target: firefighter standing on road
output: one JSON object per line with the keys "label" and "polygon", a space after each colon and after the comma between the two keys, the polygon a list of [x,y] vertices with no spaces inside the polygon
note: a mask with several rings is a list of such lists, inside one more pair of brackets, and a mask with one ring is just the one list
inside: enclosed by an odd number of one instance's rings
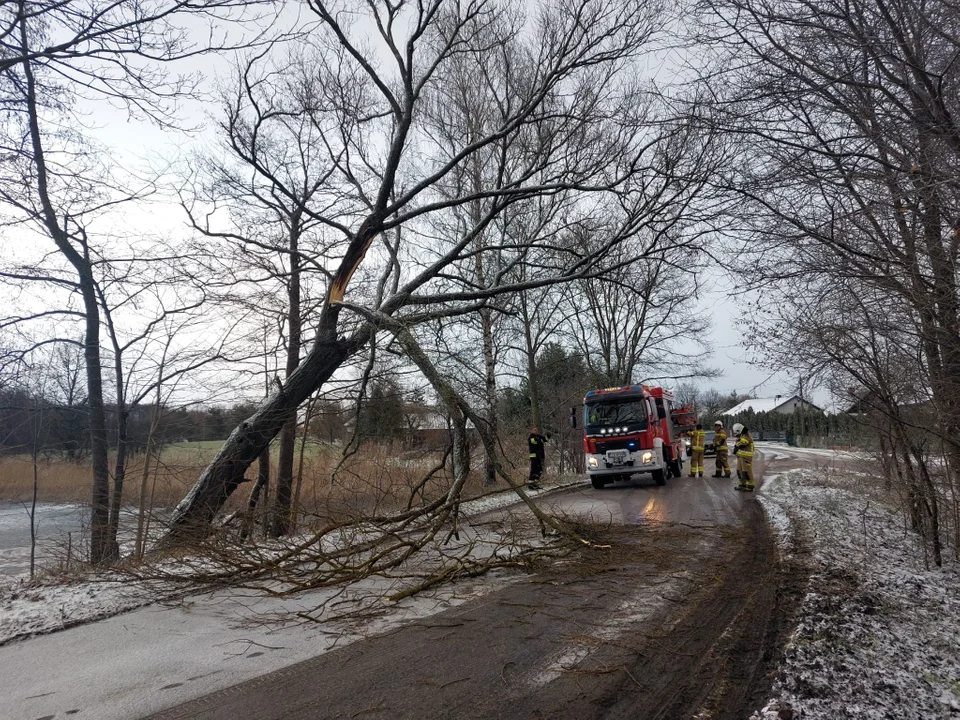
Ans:
{"label": "firefighter standing on road", "polygon": [[754,441],[747,428],[738,423],[733,426],[734,433],[738,436],[735,446],[735,452],[737,456],[738,483],[735,489],[752,492],[755,488],[752,466],[754,451]]}
{"label": "firefighter standing on road", "polygon": [[691,464],[689,477],[703,476],[704,451],[705,447],[705,432],[702,427],[702,424],[698,423],[695,430],[690,434],[691,440]]}
{"label": "firefighter standing on road", "polygon": [[728,460],[728,455],[727,436],[722,422],[718,420],[714,423],[715,433],[714,444],[716,451],[716,470],[713,478],[731,477],[731,471]]}
{"label": "firefighter standing on road", "polygon": [[535,490],[540,489],[538,482],[542,474],[545,457],[545,451],[544,447],[548,439],[540,434],[538,426],[533,426],[528,439],[528,447],[530,463],[530,472],[528,484],[529,488]]}

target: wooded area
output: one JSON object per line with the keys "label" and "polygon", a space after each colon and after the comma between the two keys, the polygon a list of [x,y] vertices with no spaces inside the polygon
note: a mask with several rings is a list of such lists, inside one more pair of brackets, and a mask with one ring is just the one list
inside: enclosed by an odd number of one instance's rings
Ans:
{"label": "wooded area", "polygon": [[[118,558],[117,527],[131,451],[151,454],[174,439],[226,439],[171,516],[164,547],[205,539],[229,497],[250,480],[249,510],[269,503],[269,535],[285,537],[294,523],[299,439],[312,431],[352,458],[372,441],[392,439],[404,401],[436,408],[447,426],[445,453],[423,480],[444,479],[429,495],[411,493],[408,510],[376,516],[385,536],[413,519],[434,534],[455,515],[459,494],[479,461],[483,485],[517,484],[503,442],[534,425],[556,432],[560,457],[575,468],[579,441],[566,425],[568,411],[587,388],[658,380],[670,384],[714,377],[705,333],[722,321],[742,337],[756,361],[826,386],[858,407],[855,416],[885,460],[890,482],[939,565],[945,531],[960,548],[960,394],[960,339],[957,85],[960,17],[952,3],[702,0],[683,7],[631,0],[550,0],[525,6],[497,0],[395,2],[111,0],[84,3],[16,0],[0,7],[2,282],[7,302],[0,318],[0,404],[4,405],[3,445],[86,456],[91,468],[90,561],[97,566]],[[721,319],[696,307],[706,277],[752,299],[736,319]],[[119,119],[151,137],[175,138],[156,154],[135,158],[108,135]]]}

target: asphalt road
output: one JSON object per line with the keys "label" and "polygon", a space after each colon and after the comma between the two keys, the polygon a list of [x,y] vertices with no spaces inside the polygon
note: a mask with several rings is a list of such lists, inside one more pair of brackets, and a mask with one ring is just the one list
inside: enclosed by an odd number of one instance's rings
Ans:
{"label": "asphalt road", "polygon": [[621,525],[637,525],[654,522],[676,522],[712,526],[737,524],[743,519],[743,507],[749,496],[733,490],[737,479],[693,478],[672,478],[665,487],[659,487],[644,475],[636,478],[597,490],[586,484],[572,491],[542,499],[541,504],[556,514],[588,517],[597,522],[608,522]]}
{"label": "asphalt road", "polygon": [[343,718],[688,718],[701,712],[713,720],[745,717],[766,695],[777,648],[785,633],[790,611],[790,581],[781,568],[757,497],[733,491],[733,480],[679,478],[660,488],[644,479],[596,490],[587,486],[540,499],[545,505],[591,529],[596,546],[554,563],[475,602],[388,633],[362,641],[151,716],[155,718],[287,719]]}

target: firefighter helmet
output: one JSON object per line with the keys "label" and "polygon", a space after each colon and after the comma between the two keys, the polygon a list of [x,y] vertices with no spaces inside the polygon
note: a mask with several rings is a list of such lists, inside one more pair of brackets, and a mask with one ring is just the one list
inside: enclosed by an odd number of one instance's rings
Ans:
{"label": "firefighter helmet", "polygon": [[717,420],[714,424],[715,427],[722,427],[723,425],[722,421]]}
{"label": "firefighter helmet", "polygon": [[744,427],[741,423],[735,423],[732,428],[732,430],[736,435],[740,435],[743,431]]}

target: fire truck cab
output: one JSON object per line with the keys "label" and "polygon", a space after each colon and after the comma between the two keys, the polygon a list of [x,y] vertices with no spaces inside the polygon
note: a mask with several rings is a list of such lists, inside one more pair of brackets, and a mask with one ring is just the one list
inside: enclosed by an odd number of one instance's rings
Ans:
{"label": "fire truck cab", "polygon": [[583,411],[584,448],[587,474],[594,488],[601,489],[605,484],[628,479],[634,474],[649,473],[657,485],[664,485],[669,476],[681,476],[683,457],[682,435],[693,421],[693,413],[684,408],[678,408],[671,393],[663,388],[641,385],[633,385],[589,391],[584,398]]}

